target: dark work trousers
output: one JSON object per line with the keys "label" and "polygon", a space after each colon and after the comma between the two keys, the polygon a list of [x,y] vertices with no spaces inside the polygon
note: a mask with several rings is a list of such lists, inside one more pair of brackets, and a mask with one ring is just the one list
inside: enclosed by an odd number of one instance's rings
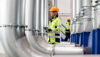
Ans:
{"label": "dark work trousers", "polygon": [[67,40],[70,39],[70,30],[67,30],[66,28],[65,36],[66,34],[65,41],[69,41]]}
{"label": "dark work trousers", "polygon": [[55,38],[55,41],[60,43],[60,34],[59,33],[55,33],[55,36],[59,36]]}

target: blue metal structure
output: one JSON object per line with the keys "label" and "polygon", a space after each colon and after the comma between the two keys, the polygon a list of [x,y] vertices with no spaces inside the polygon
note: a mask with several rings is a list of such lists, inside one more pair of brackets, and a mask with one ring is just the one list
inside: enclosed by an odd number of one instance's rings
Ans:
{"label": "blue metal structure", "polygon": [[83,45],[84,47],[88,47],[88,44],[90,32],[84,32],[84,36],[82,37],[84,37],[83,41]]}
{"label": "blue metal structure", "polygon": [[97,30],[93,30],[92,37],[92,54],[100,54],[100,29],[95,29]]}
{"label": "blue metal structure", "polygon": [[76,36],[75,44],[79,44],[79,42],[81,34],[79,33],[77,33]]}

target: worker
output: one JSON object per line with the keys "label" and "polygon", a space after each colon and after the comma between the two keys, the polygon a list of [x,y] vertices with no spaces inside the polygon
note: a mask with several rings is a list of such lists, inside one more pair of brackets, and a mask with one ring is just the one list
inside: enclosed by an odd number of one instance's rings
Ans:
{"label": "worker", "polygon": [[49,10],[51,11],[49,11],[52,18],[49,20],[49,24],[48,35],[49,36],[48,41],[50,44],[59,44],[60,42],[60,40],[61,36],[60,38],[61,26],[61,20],[58,14],[59,10],[60,9],[55,6],[54,6]]}
{"label": "worker", "polygon": [[65,26],[65,32],[66,38],[65,36],[65,41],[69,41],[67,40],[70,39],[70,24],[71,20],[72,19],[68,18]]}

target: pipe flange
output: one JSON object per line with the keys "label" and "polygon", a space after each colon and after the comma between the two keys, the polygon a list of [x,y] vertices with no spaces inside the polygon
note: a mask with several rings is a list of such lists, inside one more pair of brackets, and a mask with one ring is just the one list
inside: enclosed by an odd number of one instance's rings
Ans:
{"label": "pipe flange", "polygon": [[27,26],[23,25],[4,25],[0,26],[1,27],[16,27],[25,28]]}
{"label": "pipe flange", "polygon": [[34,29],[25,29],[25,31],[37,31]]}

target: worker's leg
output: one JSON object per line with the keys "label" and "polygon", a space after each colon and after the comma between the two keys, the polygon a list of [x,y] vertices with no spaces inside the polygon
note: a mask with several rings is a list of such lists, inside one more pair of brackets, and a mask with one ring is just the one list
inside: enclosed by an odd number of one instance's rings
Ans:
{"label": "worker's leg", "polygon": [[66,38],[63,40],[68,41],[68,33],[66,31]]}
{"label": "worker's leg", "polygon": [[60,42],[60,38],[55,38],[55,44],[59,44]]}
{"label": "worker's leg", "polygon": [[68,30],[68,39],[70,39],[70,30]]}
{"label": "worker's leg", "polygon": [[55,38],[49,38],[48,42],[51,44],[54,44],[55,42]]}

